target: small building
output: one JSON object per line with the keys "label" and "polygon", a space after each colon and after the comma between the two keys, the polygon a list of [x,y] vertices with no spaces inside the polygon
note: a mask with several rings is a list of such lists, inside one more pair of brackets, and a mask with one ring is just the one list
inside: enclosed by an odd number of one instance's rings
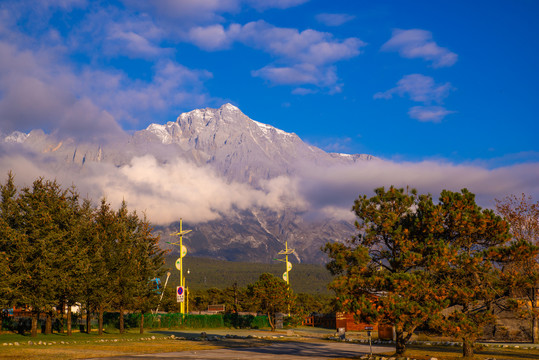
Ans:
{"label": "small building", "polygon": [[218,304],[214,305],[208,305],[208,308],[207,313],[212,314],[222,313],[225,312],[225,304]]}

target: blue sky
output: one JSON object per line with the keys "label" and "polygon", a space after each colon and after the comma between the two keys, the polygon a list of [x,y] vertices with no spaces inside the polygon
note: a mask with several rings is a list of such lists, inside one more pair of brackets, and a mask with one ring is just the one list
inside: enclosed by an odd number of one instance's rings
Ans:
{"label": "blue sky", "polygon": [[179,113],[202,107],[218,107],[230,101],[251,118],[299,135],[302,139],[328,151],[369,154],[396,161],[442,160],[453,163],[475,163],[489,168],[539,160],[538,131],[539,72],[536,65],[539,52],[539,2],[532,0],[498,1],[422,1],[220,0],[102,1],[68,0],[15,1],[4,0],[0,5],[0,132],[39,128],[84,137],[145,128],[149,123],[174,121]]}
{"label": "blue sky", "polygon": [[[190,221],[205,221],[235,208],[248,208],[262,203],[280,210],[283,195],[304,211],[312,208],[328,216],[349,220],[351,199],[382,185],[412,186],[436,196],[443,189],[457,191],[466,187],[476,194],[480,205],[493,207],[495,198],[523,193],[539,197],[538,88],[539,4],[538,0],[474,1],[224,0],[127,0],[105,1],[74,0],[0,1],[0,134],[39,129],[61,136],[104,142],[153,124],[174,121],[180,113],[206,107],[216,108],[230,101],[253,119],[299,135],[304,141],[332,152],[371,154],[381,159],[328,169],[308,167],[291,177],[272,179],[262,189],[222,181],[213,171],[180,161],[162,164],[149,155],[118,168],[100,164],[88,165],[85,173],[59,172],[37,153],[13,153],[18,147],[0,146],[0,171],[12,169],[20,181],[27,184],[38,176],[55,177],[67,185],[76,183],[83,192],[97,199],[105,194],[115,205],[126,199],[158,221],[179,213]],[[171,198],[169,189],[177,189],[179,177],[188,173],[198,181],[181,183],[183,190]],[[324,193],[328,203],[317,203],[318,193]],[[145,199],[137,189],[151,188]],[[184,194],[199,194],[194,203]]]}

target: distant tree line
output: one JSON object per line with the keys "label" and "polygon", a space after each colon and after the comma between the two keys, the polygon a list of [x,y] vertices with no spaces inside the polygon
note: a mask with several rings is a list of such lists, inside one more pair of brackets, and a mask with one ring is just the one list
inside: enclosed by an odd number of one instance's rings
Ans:
{"label": "distant tree line", "polygon": [[[207,289],[199,289],[193,290],[189,289],[189,311],[195,312],[207,310],[209,305],[221,304],[225,305],[225,312],[254,312],[258,311],[252,300],[252,283],[243,288],[236,285],[230,286],[222,289],[214,287]],[[325,294],[295,293],[294,298],[293,312],[307,315],[311,313],[330,313],[335,311],[334,296]],[[163,300],[163,309],[171,312],[176,310],[177,305],[173,296],[174,289],[167,289],[166,294]]]}
{"label": "distant tree line", "polygon": [[[306,294],[294,294],[288,285],[284,280],[269,273],[262,273],[256,282],[241,287],[236,284],[222,289],[216,288],[189,290],[189,312],[194,313],[208,310],[209,305],[224,305],[226,313],[237,314],[243,312],[260,312],[267,316],[270,326],[275,329],[275,313],[291,313],[292,321],[299,324],[307,313],[329,309],[330,300],[329,296]],[[178,311],[178,305],[175,301],[174,289],[167,289],[162,303],[163,309],[168,312]]]}
{"label": "distant tree line", "polygon": [[[464,188],[461,192],[443,191],[436,203],[430,195],[419,195],[415,189],[377,188],[373,197],[361,196],[354,202],[353,210],[357,217],[358,235],[346,243],[328,243],[324,249],[331,259],[327,268],[337,276],[330,286],[336,291],[340,307],[357,315],[358,319],[373,323],[388,323],[394,325],[396,334],[396,352],[400,357],[405,351],[407,342],[418,327],[426,325],[443,333],[462,339],[464,357],[473,358],[473,346],[487,324],[495,324],[495,308],[500,307],[517,306],[522,303],[513,300],[521,290],[535,289],[538,277],[537,262],[538,248],[531,243],[537,240],[539,211],[510,211],[519,203],[515,200],[498,202],[498,211],[510,219],[505,219],[488,209],[481,209],[475,202],[475,196]],[[525,227],[509,216],[512,212],[515,218],[524,218]]]}
{"label": "distant tree line", "polygon": [[154,306],[157,295],[151,280],[160,275],[165,253],[158,246],[159,237],[152,234],[152,228],[146,217],[129,211],[124,200],[117,211],[103,198],[98,207],[93,207],[89,199],[81,199],[75,187],[64,189],[56,182],[38,178],[31,186],[17,189],[14,183],[14,175],[10,172],[5,183],[0,186],[0,308],[20,307],[30,309],[32,314],[31,336],[36,336],[39,315],[46,314],[45,333],[51,333],[53,319],[60,309],[62,316],[67,310],[67,334],[71,335],[71,305],[84,304],[87,312],[87,331],[90,331],[91,313],[98,313],[98,332],[103,333],[103,311],[117,310],[120,314],[120,332],[124,331],[123,315],[126,310],[146,312]]}

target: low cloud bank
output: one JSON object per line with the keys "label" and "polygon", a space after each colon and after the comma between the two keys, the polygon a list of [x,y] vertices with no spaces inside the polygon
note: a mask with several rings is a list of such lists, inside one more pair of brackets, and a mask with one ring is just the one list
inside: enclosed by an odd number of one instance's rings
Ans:
{"label": "low cloud bank", "polygon": [[[507,195],[525,193],[531,195],[535,198],[539,198],[539,163],[532,163],[515,165],[490,169],[475,165],[458,165],[449,163],[430,161],[397,163],[392,161],[375,160],[364,162],[350,166],[339,166],[321,171],[315,167],[308,167],[303,169],[300,184],[301,192],[300,196],[308,200],[311,207],[322,214],[343,218],[346,214],[343,209],[352,207],[353,201],[360,195],[372,196],[375,188],[383,186],[387,187],[391,186],[416,188],[420,193],[431,193],[436,200],[442,190],[459,191],[465,187],[476,195],[476,200],[481,207],[490,208],[494,207],[494,199],[499,199]],[[349,213],[348,218],[353,220],[353,214]]]}
{"label": "low cloud bank", "polygon": [[108,163],[86,163],[82,169],[39,154],[21,151],[21,147],[12,145],[0,147],[0,170],[3,184],[8,171],[13,170],[18,186],[27,186],[38,177],[56,179],[66,187],[75,185],[83,197],[90,197],[96,204],[103,195],[116,208],[124,198],[130,208],[145,213],[154,224],[167,224],[181,218],[193,223],[215,220],[234,209],[263,208],[278,212],[288,209],[294,209],[318,218],[353,221],[354,217],[350,210],[354,200],[360,195],[372,196],[374,188],[382,186],[415,187],[421,193],[431,193],[435,200],[442,189],[457,191],[465,187],[476,194],[478,203],[484,207],[493,207],[495,198],[501,198],[507,195],[525,193],[539,198],[539,163],[531,163],[488,169],[475,165],[458,165],[434,161],[412,162],[398,162],[379,160],[361,162],[351,165],[322,168],[306,164],[299,166],[296,175],[278,177],[264,182],[261,187],[256,189],[247,184],[226,181],[209,167],[200,167],[179,158],[163,163],[149,155],[132,158],[129,164],[118,167]]}

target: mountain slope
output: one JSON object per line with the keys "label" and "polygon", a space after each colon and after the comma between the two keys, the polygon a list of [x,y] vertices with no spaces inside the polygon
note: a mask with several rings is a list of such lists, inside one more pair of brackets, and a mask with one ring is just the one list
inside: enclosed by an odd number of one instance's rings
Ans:
{"label": "mountain slope", "polygon": [[195,110],[180,115],[175,122],[170,122],[165,125],[152,124],[146,129],[136,133],[134,138],[147,140],[159,141],[164,144],[175,144],[184,151],[196,151],[200,160],[212,165],[229,180],[233,180],[258,185],[259,181],[274,178],[281,175],[290,175],[295,173],[297,164],[306,162],[322,166],[339,163],[352,163],[359,160],[369,160],[373,157],[369,155],[355,155],[329,154],[318,148],[306,144],[295,134],[282,131],[271,126],[254,121],[241,112],[238,108],[230,104],[226,104],[218,109],[211,109]]}
{"label": "mountain slope", "polygon": [[[231,104],[226,104],[218,109],[200,109],[181,114],[176,121],[165,124],[152,124],[145,129],[107,143],[95,143],[60,138],[37,129],[28,134],[17,132],[3,137],[2,150],[16,154],[24,153],[38,162],[67,185],[85,183],[84,193],[122,199],[125,187],[130,186],[128,203],[136,203],[140,212],[149,208],[148,201],[152,201],[164,216],[149,219],[158,225],[155,230],[162,235],[163,246],[172,239],[169,234],[177,230],[179,216],[185,217],[184,225],[194,231],[184,239],[190,255],[209,256],[225,260],[271,262],[284,247],[285,240],[296,251],[295,262],[325,262],[325,255],[319,250],[327,241],[341,241],[351,236],[355,231],[351,221],[336,220],[326,216],[314,216],[308,205],[293,199],[300,193],[294,180],[305,175],[302,171],[308,167],[321,171],[338,166],[349,166],[374,159],[371,155],[331,154],[303,142],[298,136],[252,120]],[[177,211],[173,205],[185,197],[194,198]],[[199,206],[206,207],[208,215],[196,217],[192,216]],[[210,198],[204,196],[208,189],[206,183],[214,187]],[[167,177],[165,186],[159,181]],[[193,167],[210,170],[195,171]],[[323,199],[325,194],[315,194]]]}

